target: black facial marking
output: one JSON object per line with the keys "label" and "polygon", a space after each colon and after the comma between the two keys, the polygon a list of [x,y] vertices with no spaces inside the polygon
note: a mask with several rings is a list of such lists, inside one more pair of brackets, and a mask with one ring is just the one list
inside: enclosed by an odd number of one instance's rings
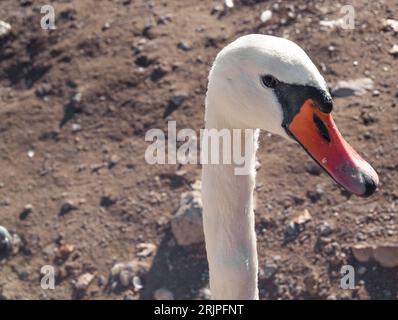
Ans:
{"label": "black facial marking", "polygon": [[289,84],[279,81],[278,82],[274,89],[273,89],[283,110],[283,121],[282,126],[286,127],[290,124],[294,117],[299,111],[304,102],[309,99],[312,99],[316,107],[321,111],[325,113],[331,113],[333,106],[333,104],[331,96],[329,92],[312,86],[306,85]]}
{"label": "black facial marking", "polygon": [[317,127],[322,138],[323,138],[328,142],[332,141],[331,140],[329,133],[327,128],[320,118],[314,113],[313,118],[313,120]]}

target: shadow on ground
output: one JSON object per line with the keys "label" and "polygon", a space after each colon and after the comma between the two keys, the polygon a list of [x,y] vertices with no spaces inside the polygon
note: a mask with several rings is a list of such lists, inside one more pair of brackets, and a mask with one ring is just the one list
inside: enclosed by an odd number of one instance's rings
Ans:
{"label": "shadow on ground", "polygon": [[[364,281],[364,285],[370,299],[375,300],[384,300],[397,299],[398,295],[398,268],[386,268],[382,267],[375,263],[371,262],[369,263],[361,263],[363,264],[355,263],[352,264],[356,272],[356,277],[355,281],[357,285],[361,280]],[[359,274],[359,270],[362,270],[363,274]]]}
{"label": "shadow on ground", "polygon": [[141,292],[140,298],[143,300],[149,299],[153,299],[153,294],[157,288],[166,288],[173,292],[175,299],[194,299],[200,297],[200,290],[208,285],[208,266],[204,244],[184,247],[177,246],[172,235],[170,230],[167,231],[159,246],[151,267],[148,273],[144,275],[144,288]]}

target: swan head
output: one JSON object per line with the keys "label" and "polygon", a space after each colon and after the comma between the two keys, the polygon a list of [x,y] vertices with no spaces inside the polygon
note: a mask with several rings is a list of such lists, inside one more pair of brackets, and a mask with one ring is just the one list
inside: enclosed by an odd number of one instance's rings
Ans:
{"label": "swan head", "polygon": [[210,73],[207,100],[207,105],[212,105],[214,110],[206,110],[206,114],[212,112],[213,116],[222,117],[232,128],[259,128],[298,142],[311,157],[342,187],[352,193],[366,197],[374,193],[378,184],[378,176],[374,169],[354,151],[342,137],[331,116],[333,102],[325,80],[306,53],[295,43],[287,39],[264,35],[248,35],[239,38],[224,48],[217,56]]}

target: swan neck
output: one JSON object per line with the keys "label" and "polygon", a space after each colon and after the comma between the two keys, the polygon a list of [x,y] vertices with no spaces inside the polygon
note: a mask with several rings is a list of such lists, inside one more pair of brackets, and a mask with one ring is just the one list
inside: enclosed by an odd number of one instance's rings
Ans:
{"label": "swan neck", "polygon": [[[245,154],[245,158],[249,163],[249,173],[242,175],[237,175],[235,170],[237,166],[233,164],[204,164],[202,170],[202,184],[203,216],[204,228],[210,275],[210,288],[214,299],[258,299],[257,279],[258,267],[256,245],[256,239],[254,225],[253,198],[253,192],[255,184],[255,158],[257,146],[257,131],[254,137],[247,137],[243,130],[240,137],[240,147],[245,146],[242,150]],[[206,119],[206,129],[226,129],[232,132],[233,128],[227,117],[220,115],[207,100]],[[250,147],[246,147],[247,139],[255,139],[254,144]],[[232,154],[236,145],[232,142]]]}

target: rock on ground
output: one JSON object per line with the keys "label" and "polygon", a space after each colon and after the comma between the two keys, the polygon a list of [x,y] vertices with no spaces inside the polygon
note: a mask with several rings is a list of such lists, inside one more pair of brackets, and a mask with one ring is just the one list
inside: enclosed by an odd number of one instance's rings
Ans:
{"label": "rock on ground", "polygon": [[172,231],[178,245],[182,245],[181,246],[204,242],[204,238],[202,216],[202,203],[201,194],[197,189],[192,191],[186,192],[181,195],[180,206],[176,214],[171,223]]}
{"label": "rock on ground", "polygon": [[268,10],[266,10],[261,13],[260,19],[262,23],[265,23],[272,18],[272,11]]}
{"label": "rock on ground", "polygon": [[393,45],[393,46],[389,51],[390,54],[394,56],[398,56],[398,45],[396,44]]}
{"label": "rock on ground", "polygon": [[346,97],[356,95],[354,96],[359,96],[365,94],[367,90],[372,90],[373,88],[373,80],[369,78],[361,78],[357,79],[344,81],[340,81],[333,87],[331,92],[332,96],[337,97]]}
{"label": "rock on ground", "polygon": [[139,290],[143,287],[142,284],[141,279],[138,275],[144,271],[146,271],[149,267],[146,262],[134,260],[126,263],[116,263],[112,268],[110,272],[109,281],[112,289],[117,290],[121,288],[126,288],[132,286],[137,290]]}
{"label": "rock on ground", "polygon": [[396,20],[390,19],[386,19],[384,20],[383,21],[383,26],[385,30],[391,30],[395,32],[396,33],[398,33],[398,21]]}
{"label": "rock on ground", "polygon": [[143,257],[143,258],[151,255],[155,252],[157,248],[156,245],[155,245],[151,243],[141,243],[137,245],[137,249],[141,250],[137,253],[138,258],[139,257]]}
{"label": "rock on ground", "polygon": [[311,216],[308,210],[306,209],[302,210],[304,211],[299,211],[295,213],[292,217],[292,221],[297,224],[300,225],[305,223],[311,220]]}
{"label": "rock on ground", "polygon": [[0,38],[7,36],[11,31],[11,25],[5,22],[0,20]]}
{"label": "rock on ground", "polygon": [[77,280],[75,284],[75,288],[78,290],[84,291],[88,289],[89,286],[95,277],[95,274],[87,273],[82,274]]}
{"label": "rock on ground", "polygon": [[367,262],[373,259],[374,260],[384,267],[390,268],[398,266],[398,245],[391,245],[387,244],[383,245],[373,245],[361,244],[359,245],[354,245],[352,248],[352,252],[357,261],[362,262]]}
{"label": "rock on ground", "polygon": [[157,289],[154,293],[154,299],[157,300],[174,300],[174,296],[172,292],[169,290],[165,288],[159,288],[161,289]]}

